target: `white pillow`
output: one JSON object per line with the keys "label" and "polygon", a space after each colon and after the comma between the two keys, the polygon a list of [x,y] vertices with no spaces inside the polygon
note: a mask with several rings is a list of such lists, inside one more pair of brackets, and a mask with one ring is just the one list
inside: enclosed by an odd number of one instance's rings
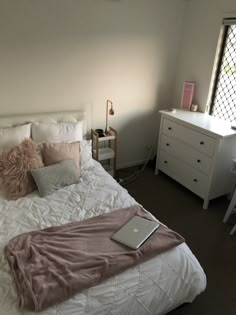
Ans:
{"label": "white pillow", "polygon": [[79,141],[83,140],[83,121],[80,121],[75,123],[71,122],[48,123],[33,123],[32,126],[32,137],[33,141],[38,142],[40,142],[45,141],[59,143],[57,142],[72,142]]}
{"label": "white pillow", "polygon": [[94,166],[94,161],[92,157],[92,140],[82,140],[84,141],[80,141],[80,155],[81,171],[86,170]]}
{"label": "white pillow", "polygon": [[10,148],[21,143],[25,138],[30,138],[31,134],[31,124],[25,124],[27,125],[22,125],[13,127],[5,128],[0,128],[0,151],[2,151]]}

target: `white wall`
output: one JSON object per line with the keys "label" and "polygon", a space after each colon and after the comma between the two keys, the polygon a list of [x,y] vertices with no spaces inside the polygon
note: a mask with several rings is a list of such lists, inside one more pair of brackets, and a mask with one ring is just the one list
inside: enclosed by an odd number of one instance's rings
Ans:
{"label": "white wall", "polygon": [[157,119],[157,109],[169,106],[172,98],[173,82],[186,2],[181,0],[45,0],[0,0],[0,115],[22,113],[83,109],[88,110],[93,128],[105,128],[105,104],[107,97],[114,101],[115,116],[110,117],[110,124],[119,131],[118,158],[118,165],[128,165],[144,159],[147,154],[146,146],[156,143]]}
{"label": "white wall", "polygon": [[194,102],[200,105],[200,110],[204,112],[206,108],[207,101],[210,84],[219,35],[223,18],[236,16],[236,0],[193,0],[188,3],[185,19],[185,30],[183,34],[183,39],[176,77],[176,81],[175,92],[172,101],[173,106],[179,107],[181,97],[183,81],[188,80],[196,82],[196,90]]}

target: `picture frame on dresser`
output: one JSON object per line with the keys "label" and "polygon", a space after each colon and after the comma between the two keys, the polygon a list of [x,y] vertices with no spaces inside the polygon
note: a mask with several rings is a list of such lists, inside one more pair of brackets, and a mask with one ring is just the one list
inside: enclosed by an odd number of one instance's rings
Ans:
{"label": "picture frame on dresser", "polygon": [[178,109],[174,112],[163,110],[160,111],[161,119],[157,152],[157,156],[155,173],[158,174],[160,170],[172,178],[203,199],[203,208],[208,209],[209,201],[220,196],[232,193],[234,185],[234,181],[231,170],[232,168],[232,160],[236,155],[236,131],[232,129],[229,123],[204,113],[187,111],[182,109]]}
{"label": "picture frame on dresser", "polygon": [[195,86],[195,82],[185,81],[184,81],[182,93],[181,104],[180,103],[180,108],[186,110],[191,110],[191,108],[193,97]]}

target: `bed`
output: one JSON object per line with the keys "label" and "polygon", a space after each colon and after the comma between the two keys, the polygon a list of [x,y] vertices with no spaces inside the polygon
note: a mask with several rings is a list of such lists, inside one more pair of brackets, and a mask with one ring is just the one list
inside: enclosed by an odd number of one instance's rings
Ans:
{"label": "bed", "polygon": [[[199,263],[187,245],[184,243],[172,249],[106,280],[97,286],[84,290],[65,302],[40,312],[44,315],[63,315],[82,314],[86,315],[99,314],[125,314],[143,315],[148,314],[165,314],[184,303],[192,302],[206,287],[206,277]],[[9,201],[3,198],[0,199],[0,314],[16,315],[23,314],[34,314],[28,311],[20,310],[17,304],[17,296],[12,278],[9,271],[9,267],[3,252],[6,245],[13,237],[21,233],[82,220],[118,209],[128,207],[138,203],[130,196],[127,190],[120,186],[102,167],[98,162],[92,160],[92,163],[81,169],[80,183],[65,187],[46,197],[41,198],[36,191],[15,201]],[[6,127],[34,121],[50,122],[87,120],[84,112],[64,112],[56,113],[0,118],[0,127]],[[82,132],[86,135],[86,123]],[[89,148],[90,144],[86,141],[86,147]]]}

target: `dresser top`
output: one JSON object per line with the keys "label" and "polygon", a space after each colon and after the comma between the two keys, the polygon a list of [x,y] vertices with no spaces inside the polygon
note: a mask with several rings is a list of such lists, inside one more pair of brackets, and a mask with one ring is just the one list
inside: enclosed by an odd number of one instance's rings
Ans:
{"label": "dresser top", "polygon": [[176,112],[172,112],[167,109],[168,110],[160,110],[159,112],[163,115],[172,120],[177,120],[186,124],[192,126],[202,129],[202,131],[206,131],[211,134],[220,137],[227,137],[231,136],[236,135],[236,130],[232,129],[231,127],[231,123],[217,118],[205,113],[187,111],[187,110],[176,109]]}

